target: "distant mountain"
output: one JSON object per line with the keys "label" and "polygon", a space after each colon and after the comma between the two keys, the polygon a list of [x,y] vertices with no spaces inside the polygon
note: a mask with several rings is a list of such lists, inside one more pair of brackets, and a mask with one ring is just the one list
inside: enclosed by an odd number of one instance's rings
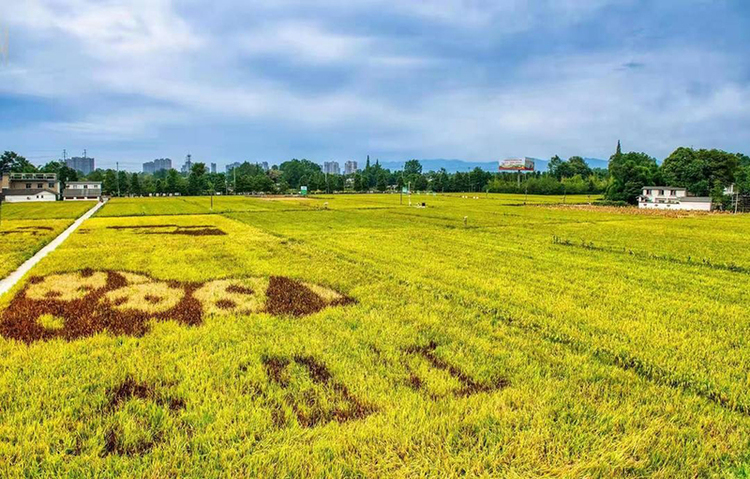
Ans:
{"label": "distant mountain", "polygon": [[[437,171],[444,167],[449,173],[470,171],[477,167],[490,172],[497,172],[499,166],[498,161],[486,162],[472,162],[456,159],[420,159],[424,172],[433,171]],[[394,171],[403,169],[405,161],[381,161],[380,165],[384,168]],[[591,168],[608,168],[608,161],[595,158],[583,158]],[[547,171],[549,160],[544,160],[535,158],[531,158],[535,163],[536,171]],[[365,165],[360,165],[361,169]]]}

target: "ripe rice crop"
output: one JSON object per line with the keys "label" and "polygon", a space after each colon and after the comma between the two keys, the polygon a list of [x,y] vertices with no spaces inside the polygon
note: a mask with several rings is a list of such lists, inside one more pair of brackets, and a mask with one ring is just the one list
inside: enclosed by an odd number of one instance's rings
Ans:
{"label": "ripe rice crop", "polygon": [[[0,329],[15,332],[32,325],[49,336],[28,341],[18,332],[0,337],[0,456],[0,475],[244,477],[424,477],[744,477],[750,472],[750,418],[747,273],[750,257],[741,247],[750,229],[749,217],[724,215],[666,216],[619,209],[517,206],[517,199],[420,195],[426,209],[400,205],[398,195],[328,195],[302,203],[265,201],[272,208],[161,216],[94,217],[34,269],[29,278],[0,300]],[[107,307],[54,310],[62,301],[81,305],[95,297]],[[70,323],[89,317],[90,333],[67,337]],[[218,228],[224,235],[145,234]],[[188,296],[195,306],[178,312]],[[736,269],[705,266],[732,263]]]}
{"label": "ripe rice crop", "polygon": [[53,219],[74,219],[79,217],[95,205],[95,201],[58,201],[54,202],[33,202],[3,203],[1,207],[2,209],[2,220],[31,220],[44,219],[48,220]]}
{"label": "ripe rice crop", "polygon": [[[13,271],[40,249],[64,230],[73,221],[64,219],[30,220],[9,220],[3,219],[0,225],[0,278],[4,277]],[[8,205],[3,205],[4,212]]]}

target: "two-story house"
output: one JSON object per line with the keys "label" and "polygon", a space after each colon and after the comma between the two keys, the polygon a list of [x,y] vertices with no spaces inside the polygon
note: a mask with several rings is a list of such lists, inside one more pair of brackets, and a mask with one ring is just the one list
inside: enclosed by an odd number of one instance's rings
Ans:
{"label": "two-story house", "polygon": [[710,197],[701,197],[691,196],[686,188],[663,186],[643,186],[642,194],[638,199],[639,208],[650,209],[696,210],[703,211],[711,211],[712,201]]}
{"label": "two-story house", "polygon": [[60,193],[59,184],[56,173],[8,173],[0,175],[0,193],[3,201],[10,202],[24,202],[55,201]]}

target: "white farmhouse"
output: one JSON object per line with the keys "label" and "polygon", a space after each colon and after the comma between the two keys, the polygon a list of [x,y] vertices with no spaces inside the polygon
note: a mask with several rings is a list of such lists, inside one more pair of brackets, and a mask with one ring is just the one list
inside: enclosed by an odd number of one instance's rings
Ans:
{"label": "white farmhouse", "polygon": [[639,208],[650,209],[694,210],[705,211],[711,211],[712,201],[710,197],[702,197],[690,196],[686,188],[663,186],[643,186],[642,194],[638,199]]}

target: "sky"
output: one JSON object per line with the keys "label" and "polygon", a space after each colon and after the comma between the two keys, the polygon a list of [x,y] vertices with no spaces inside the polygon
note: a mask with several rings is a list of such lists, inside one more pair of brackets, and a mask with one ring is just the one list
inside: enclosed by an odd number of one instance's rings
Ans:
{"label": "sky", "polygon": [[405,0],[227,0],[4,0],[0,8],[0,150],[14,150],[38,164],[87,151],[100,166],[139,170],[142,162],[169,156],[178,167],[189,152],[195,161],[226,163],[242,161],[279,163],[292,158],[307,158],[317,162],[373,159],[454,158],[470,161],[494,161],[509,157],[549,158],[553,155],[609,158],[619,138],[625,151],[643,151],[661,160],[678,146],[750,152],[750,2],[722,0]]}

